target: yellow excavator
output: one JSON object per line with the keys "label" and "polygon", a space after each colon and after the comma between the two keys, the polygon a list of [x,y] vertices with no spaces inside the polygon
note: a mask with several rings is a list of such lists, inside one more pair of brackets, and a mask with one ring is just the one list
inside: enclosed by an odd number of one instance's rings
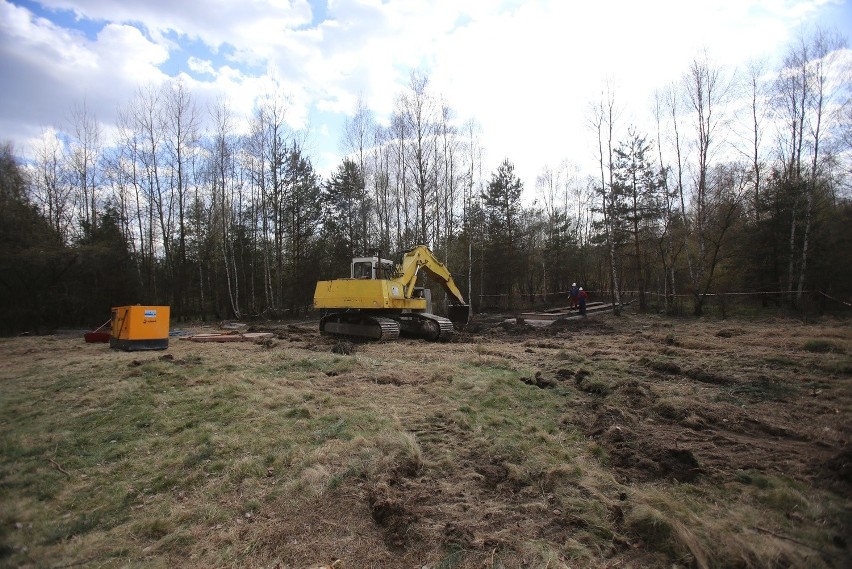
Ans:
{"label": "yellow excavator", "polygon": [[[349,278],[317,282],[314,298],[314,307],[323,311],[319,327],[322,333],[382,340],[392,340],[399,337],[400,332],[434,341],[439,340],[445,341],[467,325],[470,317],[470,309],[447,269],[425,245],[419,245],[404,253],[400,264],[377,256],[353,258]],[[431,290],[415,285],[421,270],[446,291],[449,302],[447,318],[432,313]]]}

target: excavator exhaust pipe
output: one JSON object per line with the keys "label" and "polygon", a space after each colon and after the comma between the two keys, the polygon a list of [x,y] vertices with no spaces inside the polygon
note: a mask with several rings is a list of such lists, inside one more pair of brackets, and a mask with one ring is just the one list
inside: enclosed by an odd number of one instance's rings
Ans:
{"label": "excavator exhaust pipe", "polygon": [[450,305],[448,308],[448,317],[452,322],[455,329],[462,330],[466,327],[470,319],[470,306],[465,304],[466,305]]}

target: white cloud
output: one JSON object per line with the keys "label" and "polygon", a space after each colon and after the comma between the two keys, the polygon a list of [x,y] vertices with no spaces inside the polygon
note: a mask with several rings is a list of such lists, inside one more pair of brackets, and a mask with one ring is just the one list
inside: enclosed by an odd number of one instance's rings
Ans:
{"label": "white cloud", "polygon": [[161,80],[165,77],[158,67],[167,57],[165,50],[147,40],[133,27],[116,24],[105,25],[94,41],[79,32],[62,28],[46,19],[35,17],[27,10],[2,2],[0,6],[0,73],[4,86],[4,100],[1,119],[5,135],[16,141],[20,151],[26,151],[30,140],[34,140],[45,126],[66,125],[71,107],[84,103],[102,122],[111,123],[118,108],[116,96],[125,96],[140,82]]}
{"label": "white cloud", "polygon": [[178,2],[167,0],[116,2],[112,0],[40,0],[49,10],[66,10],[103,26],[94,39],[31,14],[28,10],[0,0],[0,76],[8,86],[0,123],[12,137],[39,124],[55,124],[83,96],[107,122],[118,106],[126,104],[137,84],[163,81],[176,63],[192,75],[183,79],[205,106],[217,99],[227,99],[238,117],[247,117],[259,96],[278,90],[289,96],[288,121],[293,128],[314,128],[325,146],[317,149],[319,160],[328,160],[338,148],[328,148],[343,115],[351,113],[360,94],[381,121],[388,119],[397,96],[406,89],[410,68],[428,71],[433,91],[454,108],[460,121],[474,117],[482,126],[482,138],[494,166],[505,157],[515,162],[519,173],[529,187],[542,166],[558,164],[564,157],[580,163],[591,158],[585,118],[589,102],[598,99],[604,80],[610,79],[630,121],[639,122],[649,113],[652,90],[680,78],[692,58],[705,49],[715,63],[730,65],[777,53],[796,29],[834,5],[836,0],[718,0],[708,3],[672,0],[577,2],[538,0],[508,2],[439,0],[327,0],[325,21],[312,28],[311,4],[305,0]]}
{"label": "white cloud", "polygon": [[159,70],[159,66],[168,60],[169,54],[162,46],[153,43],[144,37],[138,29],[132,26],[117,24],[108,24],[102,30],[90,48],[98,54],[99,61],[98,70],[98,78],[118,74],[129,84],[140,83],[163,80],[163,73]]}
{"label": "white cloud", "polygon": [[310,8],[307,0],[254,0],[250,2],[242,2],[227,0],[208,0],[199,2],[164,0],[121,1],[109,0],[39,0],[40,4],[54,10],[67,10],[90,20],[113,22],[142,22],[153,36],[173,32],[193,38],[198,38],[213,47],[228,43],[235,45],[264,40],[263,36],[251,35],[265,21],[274,22],[271,27],[292,28],[310,23]]}
{"label": "white cloud", "polygon": [[188,66],[194,73],[215,76],[216,73],[210,60],[201,59],[194,56],[190,56],[187,61]]}
{"label": "white cloud", "polygon": [[92,68],[95,64],[95,56],[85,46],[85,38],[78,32],[63,29],[44,19],[33,17],[29,11],[4,2],[0,7],[0,31],[4,40],[2,44],[3,55],[18,58],[35,67],[46,68],[70,67],[76,70],[83,68]]}

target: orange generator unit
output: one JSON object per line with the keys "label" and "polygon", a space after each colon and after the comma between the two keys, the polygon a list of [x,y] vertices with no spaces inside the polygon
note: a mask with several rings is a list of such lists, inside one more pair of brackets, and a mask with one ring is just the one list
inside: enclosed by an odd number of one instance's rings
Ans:
{"label": "orange generator unit", "polygon": [[168,349],[170,306],[147,306],[135,305],[112,308],[110,347],[126,351],[149,350],[161,350]]}

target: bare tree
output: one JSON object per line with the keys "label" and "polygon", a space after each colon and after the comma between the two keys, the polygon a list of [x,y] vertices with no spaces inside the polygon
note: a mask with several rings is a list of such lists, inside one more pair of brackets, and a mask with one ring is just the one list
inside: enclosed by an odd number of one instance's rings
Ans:
{"label": "bare tree", "polygon": [[686,205],[686,191],[684,179],[685,175],[685,160],[684,143],[680,133],[680,111],[681,105],[677,89],[673,86],[667,90],[665,103],[670,114],[673,139],[675,165],[674,174],[675,179],[674,183],[675,187],[673,191],[680,206],[680,220],[682,225],[683,245],[687,252],[686,258],[691,282],[695,280],[695,273],[693,255],[689,254],[689,248],[688,237],[691,230],[691,224]]}
{"label": "bare tree", "polygon": [[283,308],[285,259],[286,219],[285,207],[287,186],[286,178],[282,170],[285,164],[288,144],[292,134],[285,123],[288,106],[286,100],[278,94],[272,94],[263,98],[255,111],[252,121],[252,130],[247,150],[251,158],[249,173],[253,188],[259,188],[261,203],[258,214],[262,225],[263,245],[263,259],[266,305],[277,310]]}
{"label": "bare tree", "polygon": [[407,150],[407,135],[408,131],[404,117],[401,113],[395,112],[391,119],[391,131],[393,139],[393,149],[394,195],[396,207],[396,241],[397,247],[401,248],[409,244],[409,240],[413,238],[413,232],[410,220],[409,187],[408,183],[406,162]]}
{"label": "bare tree", "polygon": [[42,133],[35,151],[35,159],[32,177],[37,200],[40,205],[44,215],[52,227],[65,243],[69,243],[73,219],[72,213],[73,207],[71,188],[67,181],[67,174],[62,152],[62,147],[54,131],[45,129]]}
{"label": "bare tree", "polygon": [[598,146],[598,159],[600,170],[600,188],[604,221],[604,228],[608,253],[611,283],[611,300],[615,314],[620,314],[621,299],[615,250],[615,245],[610,216],[607,214],[611,209],[611,198],[614,172],[613,151],[615,124],[619,115],[614,94],[608,82],[605,93],[601,95],[601,100],[592,107],[589,122],[596,134]]}
{"label": "bare tree", "polygon": [[437,235],[444,245],[444,258],[448,259],[450,255],[450,243],[456,230],[455,223],[455,213],[458,188],[463,182],[464,170],[461,166],[461,148],[457,129],[453,122],[454,111],[444,102],[441,106],[440,121],[438,125],[438,132],[440,139],[440,151],[438,161],[440,168],[436,190],[437,196]]}
{"label": "bare tree", "polygon": [[435,102],[428,90],[429,78],[424,75],[412,71],[409,82],[409,91],[398,99],[399,114],[403,119],[409,140],[405,160],[406,169],[411,173],[414,189],[416,193],[418,215],[416,233],[416,237],[421,244],[429,245],[429,220],[432,219],[428,210],[435,190],[436,164],[434,148],[435,140]]}
{"label": "bare tree", "polygon": [[148,238],[149,232],[146,226],[148,220],[142,183],[142,178],[139,171],[140,138],[136,128],[132,101],[127,107],[119,110],[117,125],[117,137],[113,165],[128,182],[127,199],[123,200],[124,208],[122,219],[135,262],[140,288],[152,277],[150,269],[153,263],[152,248]]}
{"label": "bare tree", "polygon": [[[132,255],[136,260],[135,267],[139,278],[139,270],[137,241],[133,223],[138,217],[138,209],[136,204],[137,196],[132,174],[133,170],[129,163],[132,158],[128,148],[124,143],[124,134],[119,134],[114,144],[104,155],[104,165],[103,169],[105,182],[109,184],[110,192],[109,200],[112,206],[116,208],[118,216],[117,223]],[[124,128],[120,125],[119,132]]]}
{"label": "bare tree", "polygon": [[162,93],[158,86],[148,84],[138,88],[132,100],[122,114],[121,121],[124,143],[130,155],[131,178],[137,198],[138,214],[138,225],[141,237],[142,267],[143,288],[153,297],[157,297],[159,284],[156,278],[155,261],[158,256],[168,258],[170,251],[171,220],[172,210],[168,194],[163,184],[165,174],[161,165],[163,149],[165,128],[162,113]]}
{"label": "bare tree", "polygon": [[577,281],[582,270],[579,261],[579,256],[574,253],[576,246],[583,243],[582,238],[586,234],[589,217],[588,209],[592,202],[585,193],[583,184],[578,175],[579,168],[574,164],[564,159],[556,169],[546,165],[537,177],[536,181],[537,199],[533,206],[540,200],[542,205],[541,211],[532,211],[528,218],[532,225],[530,229],[540,229],[543,233],[542,243],[547,253],[540,258],[544,296],[551,292],[563,292],[568,290],[571,281]]}
{"label": "bare tree", "polygon": [[392,142],[389,138],[388,131],[379,125],[374,125],[371,151],[372,191],[375,203],[376,239],[377,245],[380,251],[389,252],[392,248],[391,229],[393,225],[393,201],[390,184],[392,164]]}
{"label": "bare tree", "polygon": [[165,161],[169,174],[169,182],[170,206],[177,205],[177,251],[165,259],[171,271],[174,313],[179,316],[186,302],[187,284],[187,208],[191,183],[188,176],[191,172],[189,164],[198,141],[199,117],[197,109],[183,81],[177,80],[169,83],[164,88],[163,109],[165,133]]}
{"label": "bare tree", "polygon": [[[483,188],[482,178],[483,149],[479,137],[480,129],[474,120],[468,120],[464,127],[466,141],[467,169],[464,179],[462,203],[462,228],[467,240],[467,277],[468,281],[467,294],[468,301],[472,303],[473,272],[474,258],[473,254],[474,246],[474,211],[479,209],[479,201]],[[483,232],[479,232],[478,250],[483,251]],[[480,296],[483,292],[482,286],[484,286],[480,278]]]}
{"label": "bare tree", "polygon": [[[808,258],[808,251],[815,196],[823,157],[822,148],[826,131],[824,121],[832,115],[827,111],[843,88],[844,82],[833,81],[832,54],[845,45],[842,37],[818,28],[811,36],[802,34],[790,48],[785,58],[775,86],[777,109],[789,128],[785,136],[779,137],[779,148],[784,166],[784,181],[793,194],[790,229],[787,289],[792,293],[795,285],[795,304],[801,301]],[[802,233],[800,246],[796,236],[800,228]]]}
{"label": "bare tree", "polygon": [[275,307],[276,288],[273,284],[273,267],[274,251],[270,244],[271,220],[268,210],[268,199],[272,164],[269,147],[273,144],[267,136],[270,115],[267,111],[268,102],[259,104],[250,120],[250,133],[245,142],[243,157],[243,166],[247,171],[252,193],[252,202],[255,206],[255,224],[260,236],[259,245],[260,264],[263,274],[262,279],[264,294],[264,306]]}
{"label": "bare tree", "polygon": [[[663,156],[663,145],[662,126],[667,100],[672,106],[673,130],[676,142],[677,171],[681,173],[680,148],[678,138],[676,103],[676,99],[673,95],[674,91],[669,89],[668,99],[664,100],[664,95],[659,92],[655,93],[654,113],[657,130],[658,170],[659,182],[661,186],[661,201],[662,221],[657,233],[657,246],[660,253],[659,257],[662,264],[663,277],[661,286],[664,302],[664,310],[668,312],[672,308],[677,289],[677,282],[675,272],[676,261],[683,246],[683,240],[677,243],[674,230],[677,214],[677,197],[683,195],[680,175],[673,191],[669,182],[671,168],[666,163]],[[682,212],[686,205],[682,205]]]}
{"label": "bare tree", "polygon": [[544,212],[548,219],[554,219],[556,215],[561,209],[560,198],[562,194],[560,175],[560,171],[554,171],[550,166],[545,166],[536,178],[535,186],[537,194],[542,201]]}
{"label": "bare tree", "polygon": [[760,199],[762,187],[764,168],[764,162],[762,152],[763,126],[770,108],[766,103],[768,95],[763,78],[765,71],[765,63],[761,61],[754,61],[749,64],[747,71],[748,91],[750,102],[749,110],[750,134],[748,158],[751,166],[751,183],[753,187],[753,195],[752,208],[756,220],[760,220]]}
{"label": "bare tree", "polygon": [[701,315],[715,265],[716,256],[708,254],[710,208],[714,205],[712,199],[715,194],[709,186],[708,178],[714,151],[721,139],[721,129],[724,125],[721,114],[729,89],[718,68],[712,67],[706,56],[700,59],[693,59],[687,72],[683,79],[684,97],[690,109],[694,127],[694,138],[692,139],[696,152],[694,164],[694,183],[692,197],[692,229],[688,234],[692,240],[692,246],[687,248],[687,255],[692,257],[691,269],[692,289],[695,315]]}
{"label": "bare tree", "polygon": [[[346,121],[344,132],[345,139],[344,144],[346,151],[353,154],[361,172],[361,176],[364,186],[360,189],[361,199],[366,202],[367,198],[366,186],[372,173],[368,170],[368,154],[371,134],[375,131],[375,121],[363,97],[359,96],[353,118]],[[359,220],[361,227],[360,234],[366,236],[370,235],[370,213],[374,209],[370,207],[359,208],[362,214]],[[369,245],[365,242],[358,244],[359,248],[366,249]]]}
{"label": "bare tree", "polygon": [[[836,133],[839,150],[841,154],[851,155],[852,151],[852,86],[849,86],[845,97],[834,111],[834,123],[836,127]],[[839,177],[846,180],[846,190],[848,191],[852,182],[852,161],[844,161],[839,168],[840,172]],[[852,69],[850,69],[848,74],[852,74]]]}
{"label": "bare tree", "polygon": [[220,101],[210,109],[211,120],[214,128],[210,151],[209,178],[214,204],[213,208],[214,220],[219,234],[218,238],[225,275],[229,304],[232,312],[236,318],[240,318],[242,314],[240,298],[240,282],[234,243],[234,230],[238,224],[239,218],[235,200],[237,182],[236,173],[236,150],[233,139],[233,119],[229,108],[226,103]]}
{"label": "bare tree", "polygon": [[95,116],[91,114],[84,99],[82,104],[74,106],[71,112],[70,125],[70,132],[72,140],[68,147],[68,154],[67,159],[70,166],[71,177],[70,181],[75,190],[75,198],[77,203],[79,220],[84,231],[92,232],[97,226],[98,208],[98,174],[99,162],[102,149],[101,144],[102,133],[100,124]]}
{"label": "bare tree", "polygon": [[811,153],[810,168],[806,190],[805,217],[799,274],[796,292],[797,303],[801,303],[808,259],[809,241],[814,210],[814,202],[822,158],[821,150],[824,134],[824,121],[828,116],[827,109],[835,97],[836,89],[830,82],[830,56],[837,50],[844,46],[844,42],[835,34],[831,34],[823,30],[818,30],[812,40],[812,54],[813,60],[810,65],[811,69],[812,95],[810,99],[808,112],[809,116],[808,143]]}

